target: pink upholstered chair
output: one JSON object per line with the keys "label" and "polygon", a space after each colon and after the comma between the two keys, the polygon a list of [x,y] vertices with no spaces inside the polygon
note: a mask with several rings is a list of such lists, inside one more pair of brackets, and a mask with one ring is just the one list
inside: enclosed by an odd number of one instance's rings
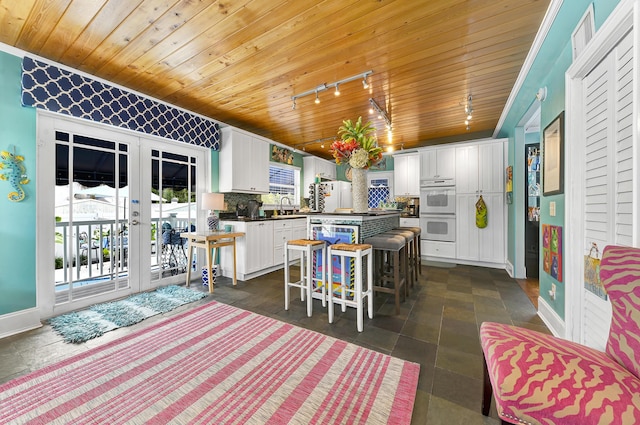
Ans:
{"label": "pink upholstered chair", "polygon": [[640,424],[640,249],[626,247],[608,246],[604,250],[600,272],[600,276],[609,296],[614,311],[605,353],[573,342],[521,328],[497,323],[486,322],[481,325],[480,337],[485,359],[485,379],[482,411],[485,416],[489,414],[492,392],[495,398],[496,409],[503,423],[523,424]]}

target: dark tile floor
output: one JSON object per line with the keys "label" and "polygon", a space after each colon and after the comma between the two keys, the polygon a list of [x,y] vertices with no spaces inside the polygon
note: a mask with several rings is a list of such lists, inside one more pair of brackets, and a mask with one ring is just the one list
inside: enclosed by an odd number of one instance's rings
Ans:
{"label": "dark tile floor", "polygon": [[[412,424],[466,424],[498,424],[497,415],[493,407],[490,418],[483,417],[480,412],[482,388],[482,357],[478,334],[479,325],[484,321],[494,321],[513,324],[549,333],[530,300],[517,282],[508,277],[506,271],[459,265],[429,264],[423,267],[423,276],[402,306],[397,316],[390,296],[379,294],[375,299],[375,319],[365,318],[365,332],[357,333],[354,310],[349,308],[345,314],[336,309],[336,320],[330,325],[319,301],[315,300],[313,317],[307,318],[304,304],[299,300],[297,290],[291,290],[294,300],[289,311],[283,309],[283,275],[281,271],[232,286],[229,279],[220,280],[213,295],[195,303],[199,304],[215,300],[288,322],[366,347],[420,364],[421,368]],[[66,344],[46,325],[39,329],[0,340],[0,382],[4,382],[66,357],[119,337],[155,321],[189,308],[195,304],[190,304],[168,313],[150,318],[135,326],[119,329],[83,344]],[[204,290],[200,284],[192,284],[193,289]]]}

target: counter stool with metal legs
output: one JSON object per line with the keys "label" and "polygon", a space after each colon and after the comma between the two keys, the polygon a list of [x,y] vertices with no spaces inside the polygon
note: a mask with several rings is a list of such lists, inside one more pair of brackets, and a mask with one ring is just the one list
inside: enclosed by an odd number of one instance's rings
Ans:
{"label": "counter stool with metal legs", "polygon": [[[333,323],[334,313],[334,302],[340,304],[344,313],[347,306],[356,308],[357,312],[357,328],[359,332],[363,332],[363,304],[366,298],[368,305],[368,318],[373,319],[373,269],[372,246],[369,244],[356,244],[338,243],[333,245],[329,245],[327,249],[327,264],[329,264],[327,275],[328,297],[328,315],[329,323]],[[334,301],[334,294],[332,266],[334,256],[339,257],[341,278],[339,284],[340,298]],[[346,262],[346,258],[352,258],[354,262],[353,266],[354,280],[353,288],[346,278],[352,273],[345,273]],[[367,270],[366,289],[363,288],[363,260],[366,256],[367,262]]]}
{"label": "counter stool with metal legs", "polygon": [[374,292],[380,292],[392,294],[394,295],[396,315],[400,313],[400,294],[402,293],[404,299],[406,295],[407,269],[406,264],[406,258],[403,251],[406,250],[406,241],[404,237],[400,235],[384,234],[379,234],[365,239],[364,242],[372,245],[374,252],[374,267],[375,271]]}
{"label": "counter stool with metal legs", "polygon": [[405,293],[408,293],[408,288],[414,286],[418,279],[418,272],[413,259],[414,258],[413,249],[415,238],[413,231],[394,229],[383,233],[379,235],[392,235],[404,237],[406,246],[402,253],[404,254],[406,279]]}
{"label": "counter stool with metal legs", "polygon": [[422,276],[421,257],[421,245],[420,241],[421,237],[421,227],[406,226],[408,227],[399,227],[395,229],[412,231],[414,234],[414,241],[413,241],[411,258],[415,265],[417,271],[416,280],[417,283],[418,275]]}
{"label": "counter stool with metal legs", "polygon": [[[322,306],[326,307],[326,287],[324,278],[326,270],[326,264],[320,272],[319,277],[314,277],[313,256],[313,252],[322,251],[322,260],[326,263],[326,245],[325,241],[320,240],[298,239],[285,242],[284,257],[285,303],[285,310],[289,310],[290,294],[289,287],[295,287],[300,288],[300,293],[301,301],[305,301],[306,296],[307,308],[307,316],[312,317],[312,307],[314,287],[314,282],[322,282]],[[290,281],[289,260],[289,250],[300,252],[300,279],[294,282]]]}

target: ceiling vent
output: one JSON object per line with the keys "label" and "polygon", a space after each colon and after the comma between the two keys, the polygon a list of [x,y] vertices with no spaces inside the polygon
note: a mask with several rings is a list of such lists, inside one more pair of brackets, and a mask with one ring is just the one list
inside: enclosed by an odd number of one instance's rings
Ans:
{"label": "ceiling vent", "polygon": [[589,42],[593,37],[595,30],[594,21],[593,4],[590,4],[572,34],[573,61],[582,53]]}

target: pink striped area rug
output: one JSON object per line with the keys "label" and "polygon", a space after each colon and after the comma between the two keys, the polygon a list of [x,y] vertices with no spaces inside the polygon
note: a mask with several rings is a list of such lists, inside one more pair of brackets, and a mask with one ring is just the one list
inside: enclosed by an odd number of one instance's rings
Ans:
{"label": "pink striped area rug", "polygon": [[107,423],[150,424],[410,424],[420,366],[314,332],[217,302],[212,302],[141,329],[129,335],[11,381],[0,386],[0,423],[67,424]]}

